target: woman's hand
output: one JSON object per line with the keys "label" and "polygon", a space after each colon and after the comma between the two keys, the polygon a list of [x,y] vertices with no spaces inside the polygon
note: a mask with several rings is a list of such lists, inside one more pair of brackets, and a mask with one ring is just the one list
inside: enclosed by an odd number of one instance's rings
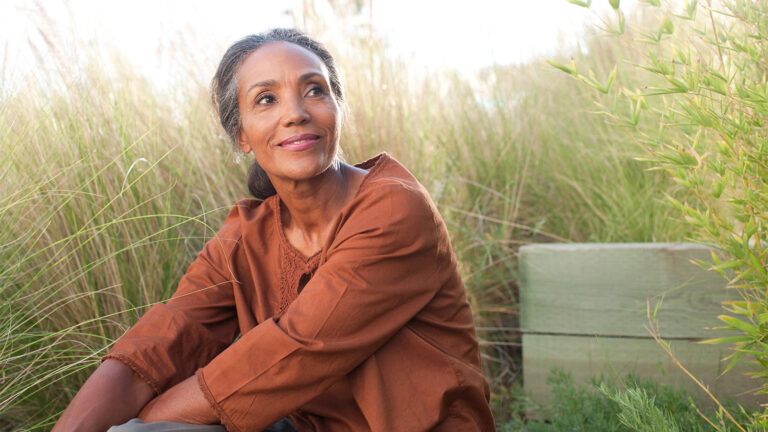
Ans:
{"label": "woman's hand", "polygon": [[213,409],[205,398],[197,382],[197,377],[193,375],[169,389],[149,402],[139,414],[139,418],[146,422],[171,421],[195,424],[217,424],[219,420]]}

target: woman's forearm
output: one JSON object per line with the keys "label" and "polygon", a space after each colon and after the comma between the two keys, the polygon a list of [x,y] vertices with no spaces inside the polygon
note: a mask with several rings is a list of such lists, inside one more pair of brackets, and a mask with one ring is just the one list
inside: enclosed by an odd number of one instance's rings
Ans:
{"label": "woman's forearm", "polygon": [[119,361],[107,358],[88,379],[70,403],[53,429],[54,432],[82,431],[87,432],[105,432],[110,426],[124,423],[130,419],[136,417],[139,412],[154,396],[154,392],[151,387],[140,378],[128,367]]}

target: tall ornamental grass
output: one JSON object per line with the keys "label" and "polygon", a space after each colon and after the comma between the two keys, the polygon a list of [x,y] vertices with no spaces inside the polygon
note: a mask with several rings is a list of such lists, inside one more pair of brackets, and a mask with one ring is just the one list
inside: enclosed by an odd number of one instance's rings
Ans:
{"label": "tall ornamental grass", "polygon": [[[209,106],[206,82],[190,72],[172,86],[174,93],[155,86],[122,62],[91,54],[76,71],[64,64],[45,75],[30,77],[19,87],[0,91],[0,374],[0,429],[47,430],[112,343],[153,303],[168,298],[194,255],[218,227],[233,201],[245,196],[245,163],[237,164]],[[351,30],[336,49],[346,82],[350,113],[342,140],[346,159],[353,163],[385,150],[406,164],[429,189],[448,224],[478,326],[487,376],[492,380],[496,415],[500,421],[519,413],[511,401],[519,399],[519,335],[517,327],[516,251],[520,245],[535,241],[675,241],[691,234],[663,195],[678,193],[663,173],[647,171],[648,163],[636,160],[643,148],[622,130],[584,110],[590,92],[538,61],[526,65],[490,67],[474,78],[445,71],[416,75],[407,60],[388,57],[384,40]],[[605,39],[593,39],[584,61],[603,71],[625,48]],[[178,59],[189,71],[212,69],[218,58],[196,61],[197,53],[178,52]],[[309,19],[309,30],[321,40],[333,39]]]}
{"label": "tall ornamental grass", "polygon": [[191,92],[184,104],[172,104],[147,81],[125,68],[110,76],[96,68],[89,68],[72,77],[57,73],[32,79],[2,101],[0,117],[0,255],[0,420],[24,429],[46,430],[114,339],[129,327],[149,304],[168,297],[194,254],[217,227],[231,202],[242,194],[242,170],[230,162],[232,157],[211,117],[204,94]]}
{"label": "tall ornamental grass", "polygon": [[[755,387],[763,394],[768,393],[768,293],[768,250],[765,245],[768,240],[768,85],[768,3],[763,1],[725,0],[720,2],[689,0],[677,5],[663,5],[658,1],[647,1],[649,21],[645,26],[625,27],[616,1],[610,2],[617,7],[616,32],[624,43],[644,48],[645,53],[632,62],[619,63],[620,68],[643,69],[649,78],[643,83],[620,83],[612,89],[600,89],[600,74],[589,74],[587,67],[556,65],[581,81],[612,95],[615,101],[637,107],[632,115],[618,114],[610,106],[606,111],[610,117],[628,126],[631,136],[647,149],[647,159],[668,173],[685,193],[670,199],[701,240],[718,248],[712,257],[713,263],[701,263],[729,278],[729,288],[740,294],[741,300],[726,302],[720,320],[733,335],[708,341],[730,345],[729,369],[737,363],[754,364]],[[765,430],[768,426],[768,410],[740,429]],[[654,121],[660,119],[652,133],[641,130],[648,114]]]}

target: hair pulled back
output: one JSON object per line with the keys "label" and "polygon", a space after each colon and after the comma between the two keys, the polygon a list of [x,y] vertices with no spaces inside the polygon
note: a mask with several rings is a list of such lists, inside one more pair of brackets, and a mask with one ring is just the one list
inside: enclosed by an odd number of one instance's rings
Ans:
{"label": "hair pulled back", "polygon": [[[221,60],[211,83],[211,94],[212,102],[218,114],[221,125],[227,134],[236,151],[239,151],[238,140],[238,135],[242,125],[238,101],[238,71],[247,56],[269,42],[289,42],[304,48],[318,56],[325,65],[329,73],[330,86],[334,96],[339,103],[343,105],[344,97],[340,79],[332,55],[322,44],[297,29],[276,28],[266,32],[247,36],[234,43],[225,53]],[[275,189],[264,170],[254,161],[249,170],[248,179],[248,190],[255,198],[263,200],[276,193]]]}

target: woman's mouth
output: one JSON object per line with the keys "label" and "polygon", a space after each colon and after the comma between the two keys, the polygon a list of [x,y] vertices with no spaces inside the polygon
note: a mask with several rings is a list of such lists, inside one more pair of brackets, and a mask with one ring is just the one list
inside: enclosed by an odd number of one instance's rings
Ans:
{"label": "woman's mouth", "polygon": [[308,149],[317,143],[318,143],[321,137],[317,135],[313,134],[301,134],[292,136],[280,142],[278,146],[286,150],[291,151],[302,151]]}

